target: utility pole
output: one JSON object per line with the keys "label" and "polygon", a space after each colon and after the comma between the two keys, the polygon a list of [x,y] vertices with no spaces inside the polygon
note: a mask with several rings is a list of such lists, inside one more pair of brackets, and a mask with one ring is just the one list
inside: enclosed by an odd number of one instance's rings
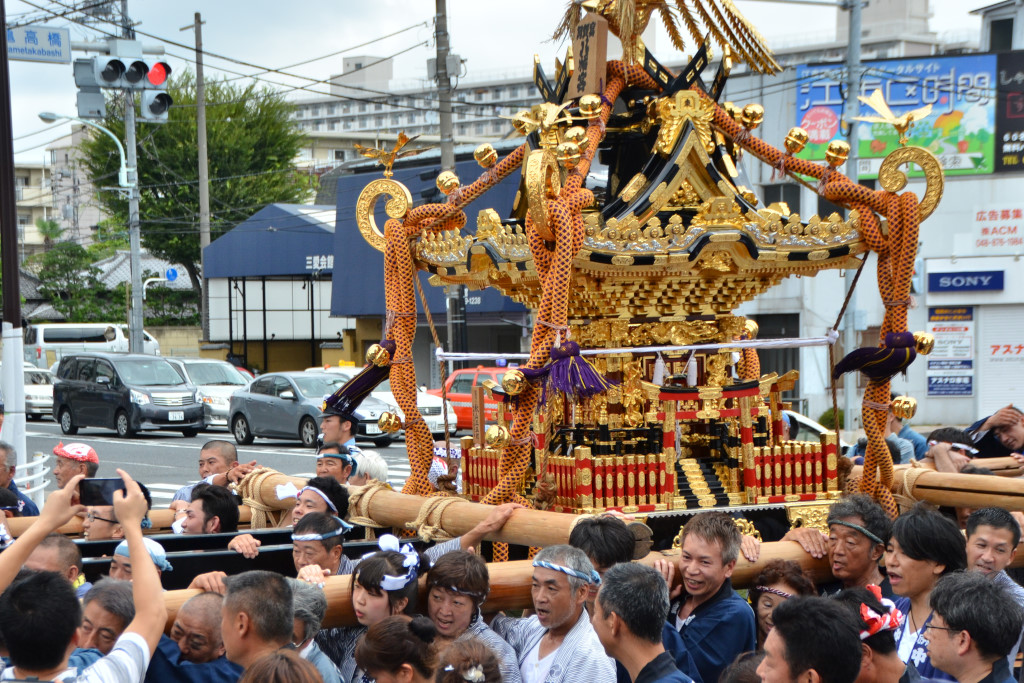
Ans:
{"label": "utility pole", "polygon": [[[0,37],[0,159],[0,264],[3,276],[3,303],[2,308],[3,368],[2,384],[6,401],[6,415],[1,438],[14,446],[17,454],[17,465],[23,467],[27,461],[25,430],[23,355],[23,344],[20,301],[20,294],[14,162],[9,66],[6,31]],[[5,0],[0,0],[0,17],[6,18]],[[42,505],[42,499],[36,493],[35,502]]]}
{"label": "utility pole", "polygon": [[[203,66],[202,25],[201,13],[195,12],[193,25],[182,27],[181,31],[195,29],[196,78],[197,134],[199,189],[199,227],[200,249],[200,272],[205,273],[203,251],[210,243],[210,204],[205,89]],[[204,279],[202,283],[201,303],[202,338],[204,341],[209,339],[208,290]]]}
{"label": "utility pole", "polygon": [[[859,101],[861,74],[861,22],[862,0],[845,0],[845,7],[849,12],[848,54],[847,65],[847,94],[845,106],[846,116],[849,127],[848,139],[850,150],[847,162],[847,174],[855,183],[859,183],[858,158],[858,123],[855,119],[859,114]],[[856,291],[850,292],[854,279],[848,271],[846,279],[846,289],[850,296],[845,315],[843,340],[845,353],[849,353],[858,346],[856,324]],[[848,373],[844,380],[844,428],[851,432],[857,428],[856,409],[858,404],[857,387],[859,373]],[[837,427],[839,417],[835,415]]]}
{"label": "utility pole", "polygon": [[[140,194],[137,161],[134,93],[129,89],[123,89],[125,111],[124,115],[126,159],[128,173],[130,250],[131,288],[132,303],[129,324],[129,348],[131,353],[143,353],[143,294],[141,256],[141,243],[139,209]],[[128,13],[127,4],[128,0],[121,0],[121,12],[124,39],[134,40],[135,36]]]}
{"label": "utility pole", "polygon": [[[453,113],[451,75],[448,70],[449,38],[447,27],[446,0],[436,0],[435,31],[436,57],[436,74],[439,109],[441,160],[441,170],[455,171],[455,162],[452,115]],[[453,352],[468,351],[468,341],[466,319],[466,286],[457,284],[446,286],[447,304],[447,329],[449,350]],[[449,362],[449,372],[457,365],[462,365]]]}

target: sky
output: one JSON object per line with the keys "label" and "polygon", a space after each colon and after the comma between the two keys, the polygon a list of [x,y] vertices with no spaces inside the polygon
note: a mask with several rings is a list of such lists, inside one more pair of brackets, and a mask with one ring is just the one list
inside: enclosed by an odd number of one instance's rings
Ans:
{"label": "sky", "polygon": [[[195,11],[202,12],[206,78],[259,74],[259,70],[214,57],[218,55],[316,80],[341,72],[345,55],[395,56],[395,78],[414,79],[426,77],[426,60],[434,54],[432,21],[436,4],[429,0],[302,0],[286,3],[270,0],[203,0],[164,2],[129,0],[129,10],[138,30],[188,46],[166,45],[167,59],[174,71],[192,67],[194,32],[178,30],[193,23]],[[447,0],[451,49],[467,61],[464,82],[526,73],[536,52],[550,73],[555,57],[564,55],[565,47],[548,41],[565,8],[564,0],[519,0],[515,4],[483,0]],[[38,117],[38,112],[75,113],[75,88],[70,65],[10,61],[15,156],[18,162],[44,162],[46,145],[71,130],[68,124],[45,125]],[[737,6],[759,29],[770,45],[833,39],[838,9],[752,0],[735,0]],[[62,13],[73,0],[6,0],[7,24],[32,20],[36,24],[70,28],[72,40],[103,40],[101,32],[61,18],[46,18],[48,10]],[[989,3],[979,0],[932,0],[931,30],[939,33],[978,34],[981,20],[969,11]],[[278,74],[265,74],[261,77],[290,88],[302,86],[326,93],[326,86]],[[655,53],[663,63],[681,60],[666,38],[655,41]],[[292,90],[293,98],[316,97],[310,91]],[[117,28],[100,22],[96,27],[113,33]],[[157,40],[139,35],[144,44],[160,44]],[[344,54],[317,59],[352,47]]]}

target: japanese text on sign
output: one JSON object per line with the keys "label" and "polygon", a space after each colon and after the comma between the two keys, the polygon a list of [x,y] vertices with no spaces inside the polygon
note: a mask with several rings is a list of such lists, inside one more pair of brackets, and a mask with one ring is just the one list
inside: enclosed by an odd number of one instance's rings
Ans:
{"label": "japanese text on sign", "polygon": [[327,255],[319,254],[321,255],[307,255],[305,258],[305,266],[306,270],[316,270],[333,269],[334,263],[334,255],[331,254]]}
{"label": "japanese text on sign", "polygon": [[982,205],[976,206],[971,227],[971,245],[975,253],[988,254],[1005,254],[1018,253],[1024,249],[1024,203],[1012,204]]}
{"label": "japanese text on sign", "polygon": [[71,63],[71,55],[70,30],[65,28],[54,28],[43,26],[23,26],[8,28],[6,33],[8,58],[13,60],[60,63]]}

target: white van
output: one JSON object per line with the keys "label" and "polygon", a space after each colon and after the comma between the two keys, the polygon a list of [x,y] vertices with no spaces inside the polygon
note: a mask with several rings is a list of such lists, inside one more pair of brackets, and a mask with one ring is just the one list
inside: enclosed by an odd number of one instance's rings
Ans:
{"label": "white van", "polygon": [[[66,354],[83,351],[99,351],[128,353],[129,349],[128,328],[124,325],[104,323],[43,323],[27,326],[24,331],[24,359],[37,367],[48,368],[55,364]],[[160,355],[159,344],[153,336],[144,330],[143,335],[143,354]]]}

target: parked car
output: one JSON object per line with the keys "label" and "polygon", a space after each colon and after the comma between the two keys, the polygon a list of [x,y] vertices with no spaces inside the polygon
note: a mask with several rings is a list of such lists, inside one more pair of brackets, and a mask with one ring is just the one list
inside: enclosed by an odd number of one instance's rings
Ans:
{"label": "parked car", "polygon": [[46,369],[34,368],[30,369],[26,368],[24,372],[25,413],[28,420],[38,420],[47,415],[52,416],[53,408],[53,391],[55,378],[53,373]]}
{"label": "parked car", "polygon": [[237,368],[228,362],[214,359],[190,358],[166,358],[186,381],[197,387],[197,395],[204,408],[204,420],[207,428],[214,426],[228,428],[229,407],[231,394],[250,383],[251,378],[240,373]]}
{"label": "parked car", "polygon": [[[457,418],[457,429],[472,429],[472,388],[481,385],[485,380],[490,379],[500,384],[507,368],[479,366],[475,368],[455,370],[446,380],[447,398],[449,405],[454,407]],[[494,421],[498,418],[496,409],[500,402],[485,397],[484,416],[486,421]],[[429,394],[440,397],[442,392],[439,388],[425,392]]]}
{"label": "parked car", "polygon": [[[316,445],[324,397],[334,392],[348,380],[335,373],[295,372],[264,373],[244,388],[237,391],[231,396],[229,409],[231,430],[237,443],[244,445],[251,444],[255,437],[290,439],[298,438],[308,448]],[[377,423],[381,413],[388,411],[390,406],[369,395],[354,413],[358,420],[356,437],[373,441],[374,445],[381,448],[389,446],[394,437],[382,433]]]}
{"label": "parked car", "polygon": [[57,372],[53,392],[52,411],[64,434],[75,435],[81,427],[102,427],[114,429],[121,438],[128,438],[143,430],[177,430],[188,437],[195,436],[203,426],[203,405],[197,400],[195,387],[184,380],[166,359],[148,355],[91,352],[63,356]]}
{"label": "parked car", "polygon": [[[445,431],[442,408],[444,403],[440,398],[424,391],[417,391],[417,408],[435,439],[443,439]],[[389,405],[391,411],[396,413],[404,421],[405,417],[391,389],[389,380],[384,380],[370,395]],[[333,366],[325,368],[307,368],[307,372],[326,372],[338,374],[344,376],[347,381],[363,369],[351,366]],[[448,403],[448,419],[449,433],[454,433],[456,429],[456,413],[451,403]]]}
{"label": "parked car", "polygon": [[[88,351],[97,352],[129,352],[128,326],[106,323],[42,323],[26,326],[23,334],[24,360],[38,367],[51,367],[65,356],[72,353]],[[159,342],[148,332],[143,329],[143,354],[160,355]]]}
{"label": "parked car", "polygon": [[[793,440],[802,441],[819,442],[821,434],[827,431],[833,431],[808,417],[790,410],[783,410],[784,414],[793,422],[797,424],[797,430]],[[839,438],[839,452],[842,456],[850,448],[850,444]]]}

